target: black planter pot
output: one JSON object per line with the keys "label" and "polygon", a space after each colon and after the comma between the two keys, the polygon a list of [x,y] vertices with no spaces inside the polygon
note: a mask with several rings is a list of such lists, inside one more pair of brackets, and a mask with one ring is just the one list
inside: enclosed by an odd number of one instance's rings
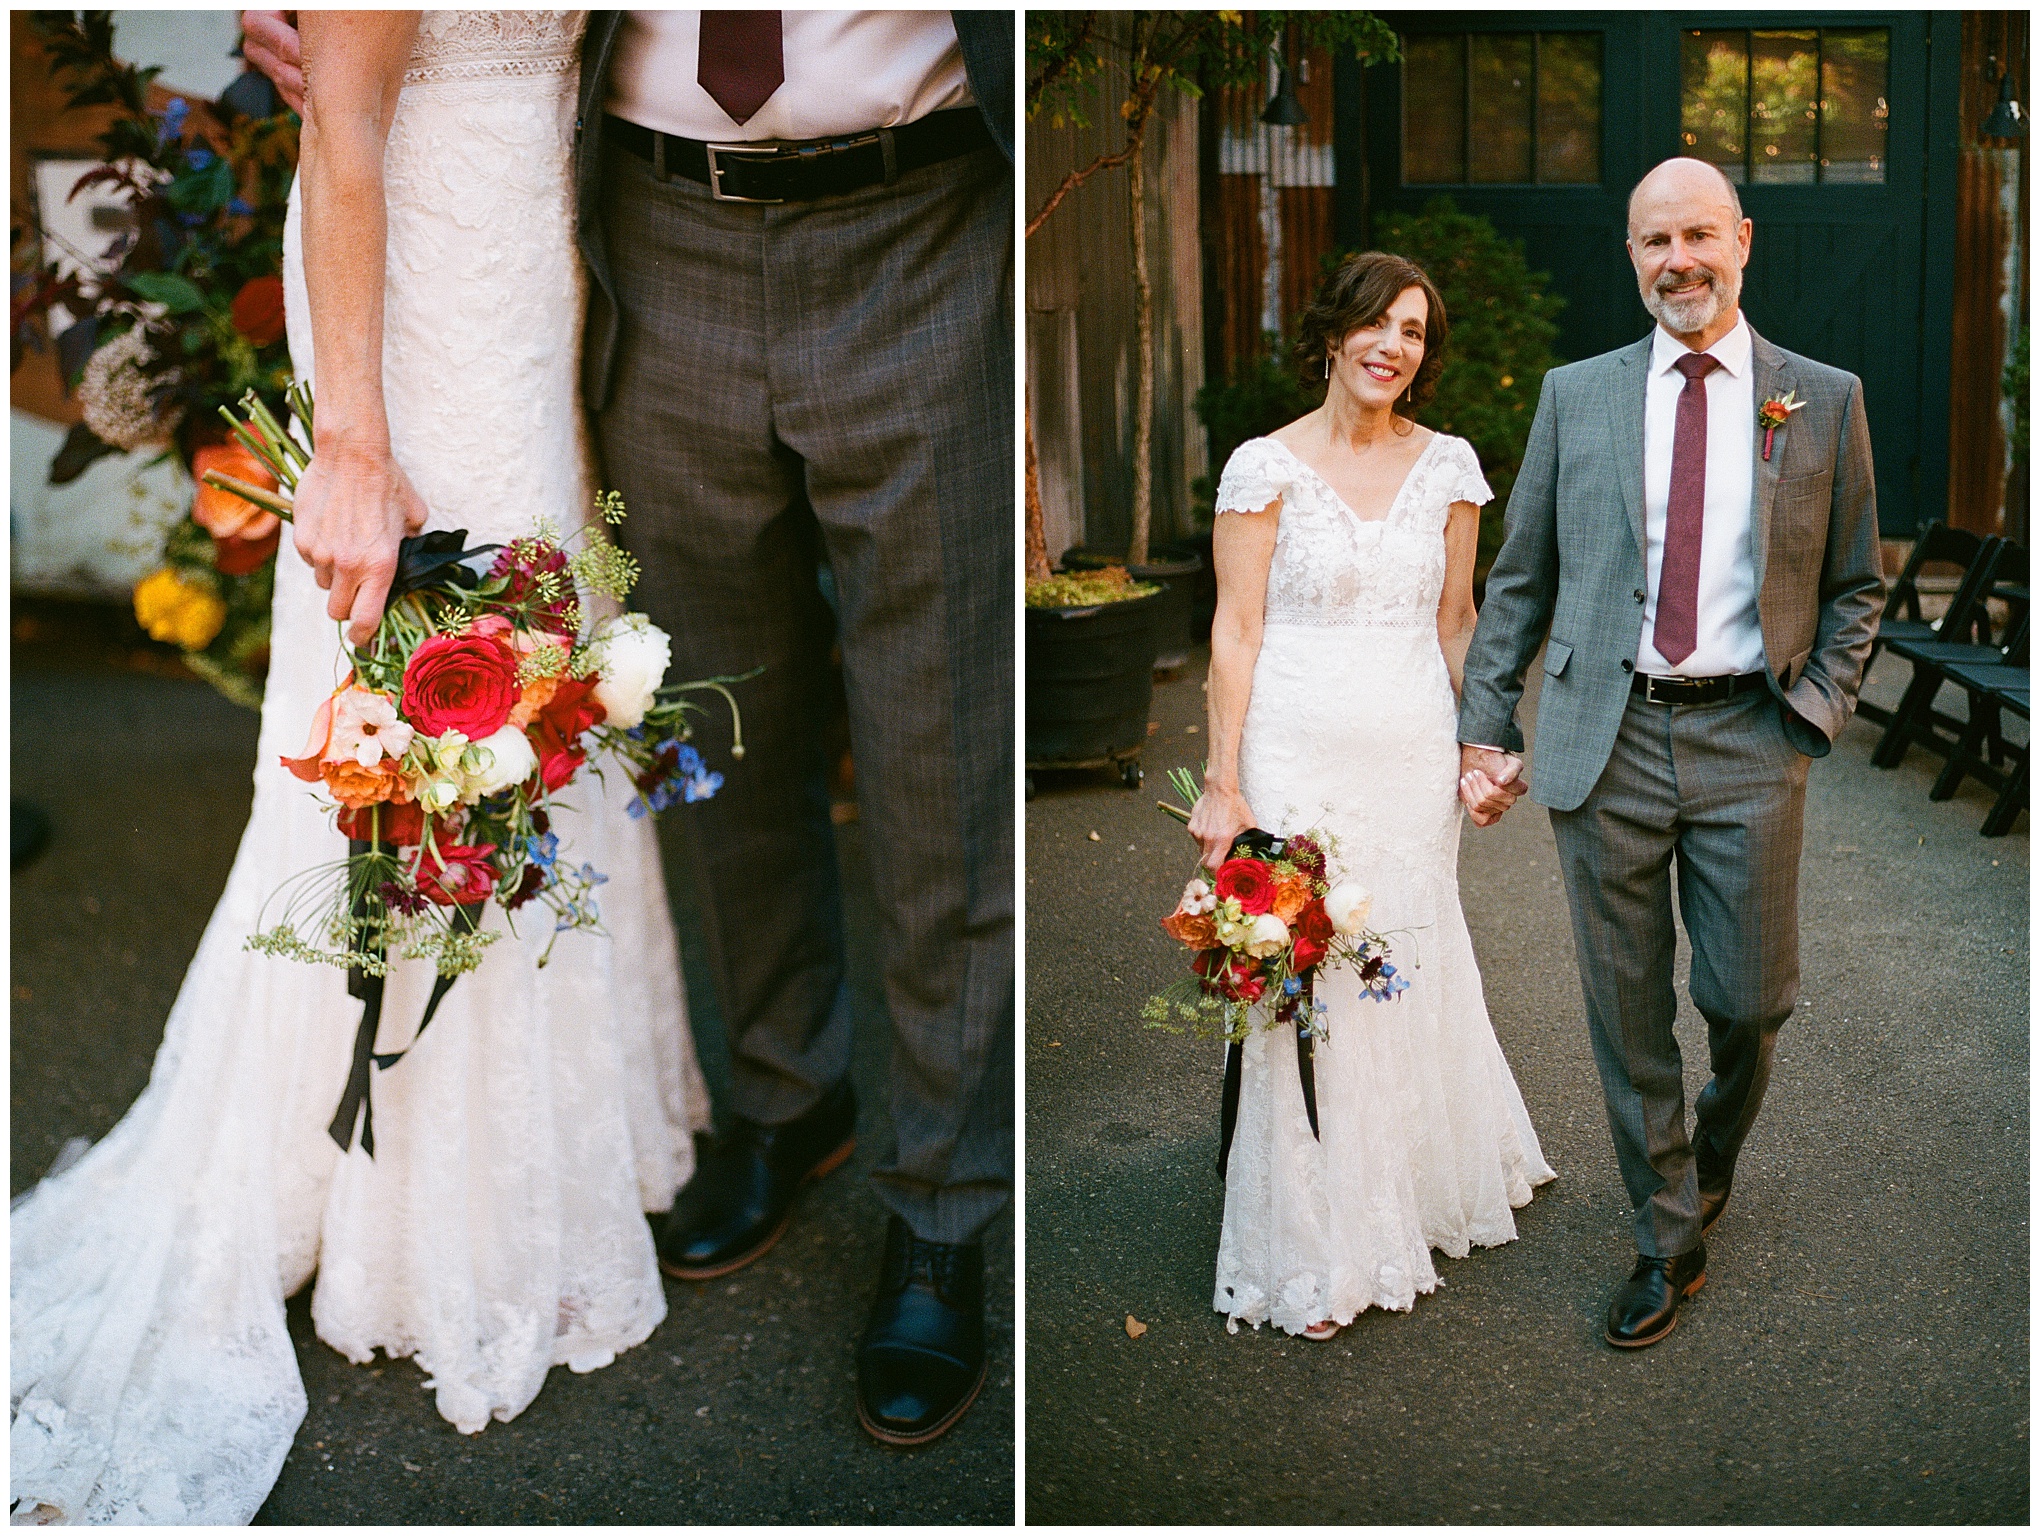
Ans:
{"label": "black planter pot", "polygon": [[1208,642],[1215,614],[1217,594],[1212,531],[1208,528],[1185,539],[1174,541],[1158,550],[1167,559],[1196,558],[1201,568],[1191,582],[1190,638],[1194,644]]}
{"label": "black planter pot", "polygon": [[1116,766],[1128,788],[1137,787],[1143,778],[1137,757],[1146,740],[1156,648],[1154,625],[1162,593],[1082,608],[1026,608],[1026,757],[1028,769]]}
{"label": "black planter pot", "polygon": [[[1129,576],[1136,581],[1162,586],[1155,625],[1156,645],[1155,667],[1164,671],[1185,665],[1192,645],[1192,618],[1197,581],[1206,564],[1194,551],[1179,553],[1157,550],[1147,563],[1127,566]],[[1064,570],[1093,570],[1126,563],[1123,556],[1074,546],[1064,552],[1061,563]]]}

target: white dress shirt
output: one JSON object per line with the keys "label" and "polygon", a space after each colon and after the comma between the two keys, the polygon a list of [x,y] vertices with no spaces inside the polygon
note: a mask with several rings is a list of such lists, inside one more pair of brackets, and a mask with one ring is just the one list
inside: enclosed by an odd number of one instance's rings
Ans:
{"label": "white dress shirt", "polygon": [[973,104],[954,23],[947,11],[781,11],[784,82],[747,122],[738,126],[698,82],[700,12],[692,10],[632,10],[620,26],[612,61],[606,111],[641,126],[685,138],[718,143],[829,138],[903,125],[936,111]]}
{"label": "white dress shirt", "polygon": [[1678,398],[1687,381],[1673,364],[1691,350],[1660,326],[1654,331],[1645,403],[1644,436],[1644,496],[1646,529],[1647,597],[1636,667],[1648,675],[1698,677],[1755,672],[1765,665],[1758,611],[1752,540],[1755,411],[1752,334],[1740,314],[1733,330],[1707,350],[1721,364],[1703,380],[1707,402],[1706,466],[1694,650],[1676,667],[1659,654],[1653,643],[1666,529]]}

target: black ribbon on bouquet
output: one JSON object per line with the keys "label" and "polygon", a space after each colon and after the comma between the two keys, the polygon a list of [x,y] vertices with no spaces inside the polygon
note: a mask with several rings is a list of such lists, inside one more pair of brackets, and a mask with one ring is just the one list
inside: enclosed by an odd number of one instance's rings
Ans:
{"label": "black ribbon on bouquet", "polygon": [[464,549],[466,529],[436,530],[403,538],[399,545],[397,566],[384,609],[409,593],[437,588],[471,590],[480,584],[494,563],[494,557],[506,547],[501,544],[490,544]]}
{"label": "black ribbon on bouquet", "polygon": [[[358,1120],[360,1146],[372,1159],[375,1151],[370,1087],[372,1070],[387,1070],[415,1046],[458,976],[438,974],[421,1022],[409,1046],[392,1053],[375,1053],[374,1044],[380,1024],[386,978],[357,965],[348,969],[348,993],[365,1004],[354,1043],[349,1079],[328,1132],[344,1154],[352,1148]],[[455,907],[454,918],[473,934],[479,927],[486,900]],[[379,892],[367,889],[354,901],[353,916],[360,919],[373,915],[383,904]],[[350,859],[387,845],[349,839]],[[364,953],[380,960],[385,952],[379,944]]]}
{"label": "black ribbon on bouquet", "polygon": [[[1300,993],[1280,1003],[1275,1020],[1294,1025],[1299,1083],[1313,1137],[1321,1139],[1314,1077],[1313,976],[1304,977]],[[1243,1066],[1243,1041],[1230,1041],[1227,1046],[1221,1102],[1221,1144],[1216,1171],[1221,1180],[1225,1179],[1236,1128]],[[1287,841],[1257,828],[1249,828],[1236,835],[1227,857],[1252,856],[1272,859],[1281,858]]]}

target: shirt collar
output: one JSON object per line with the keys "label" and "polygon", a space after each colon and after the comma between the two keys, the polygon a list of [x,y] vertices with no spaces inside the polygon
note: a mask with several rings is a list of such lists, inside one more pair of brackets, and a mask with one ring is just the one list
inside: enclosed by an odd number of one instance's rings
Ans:
{"label": "shirt collar", "polygon": [[[1742,379],[1748,376],[1753,350],[1752,335],[1745,316],[1739,313],[1734,328],[1707,350],[1731,378]],[[1654,375],[1671,371],[1674,362],[1690,350],[1660,324],[1653,331],[1651,369]]]}

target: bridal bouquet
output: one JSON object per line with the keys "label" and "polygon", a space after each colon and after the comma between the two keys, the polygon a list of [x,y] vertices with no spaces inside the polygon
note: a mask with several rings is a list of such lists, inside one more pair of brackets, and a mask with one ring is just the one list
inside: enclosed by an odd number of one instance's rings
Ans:
{"label": "bridal bouquet", "polygon": [[[1372,897],[1357,881],[1330,879],[1328,859],[1334,840],[1316,831],[1278,838],[1258,829],[1247,829],[1209,879],[1190,879],[1175,910],[1161,922],[1165,931],[1192,952],[1192,974],[1148,1001],[1142,1016],[1155,1026],[1216,1020],[1227,1041],[1241,1041],[1253,1028],[1254,1006],[1261,1003],[1260,1028],[1292,1023],[1313,1034],[1321,1034],[1324,1006],[1313,999],[1313,982],[1320,969],[1346,967],[1356,970],[1364,997],[1392,1000],[1409,985],[1392,963],[1388,940],[1367,927]],[[1181,795],[1194,804],[1198,790],[1181,769],[1170,776]],[[1187,821],[1186,811],[1158,802],[1162,809]]]}
{"label": "bridal bouquet", "polygon": [[[1226,1042],[1218,1174],[1224,1178],[1237,1121],[1245,1039],[1258,1028],[1289,1027],[1294,1033],[1300,1091],[1313,1137],[1320,1132],[1314,1073],[1314,1041],[1324,1034],[1325,1005],[1314,997],[1315,978],[1328,967],[1356,970],[1364,998],[1392,1001],[1409,986],[1392,962],[1387,938],[1367,927],[1372,897],[1358,882],[1330,878],[1334,839],[1315,830],[1280,838],[1251,827],[1238,835],[1210,881],[1194,877],[1162,927],[1192,953],[1192,976],[1172,984],[1147,1002],[1142,1015],[1153,1028],[1214,1023]],[[1192,776],[1179,767],[1169,779],[1188,806],[1202,793]],[[1187,823],[1189,810],[1158,801],[1158,808]]]}
{"label": "bridal bouquet", "polygon": [[[246,941],[257,952],[348,967],[352,989],[368,1003],[357,1042],[356,1075],[332,1131],[345,1150],[366,1097],[368,1062],[387,1067],[403,1054],[372,1056],[389,958],[430,959],[439,974],[424,1023],[456,977],[475,968],[499,934],[481,926],[484,907],[493,900],[514,932],[515,914],[534,904],[549,912],[554,933],[601,928],[595,890],[606,877],[565,857],[548,808],[552,797],[605,760],[627,773],[636,792],[627,809],[637,817],[713,796],[722,782],[689,742],[690,694],[712,690],[729,704],[735,729],[732,757],[742,758],[741,719],[724,677],[665,686],[669,638],[641,614],[623,613],[584,633],[578,590],[623,601],[636,578],[635,564],[602,531],[623,518],[621,500],[612,493],[597,502],[598,521],[566,537],[545,525],[508,544],[465,548],[465,531],[436,531],[403,540],[385,612],[371,641],[346,653],[347,674],[312,717],[305,749],[282,766],[328,795],[349,856],[293,878],[276,896],[281,912]],[[210,469],[205,483],[285,519],[309,453],[252,393],[231,430],[267,474],[261,481]],[[294,385],[289,404],[310,432],[313,403]],[[372,1126],[364,1115],[361,1143],[373,1154]]]}

